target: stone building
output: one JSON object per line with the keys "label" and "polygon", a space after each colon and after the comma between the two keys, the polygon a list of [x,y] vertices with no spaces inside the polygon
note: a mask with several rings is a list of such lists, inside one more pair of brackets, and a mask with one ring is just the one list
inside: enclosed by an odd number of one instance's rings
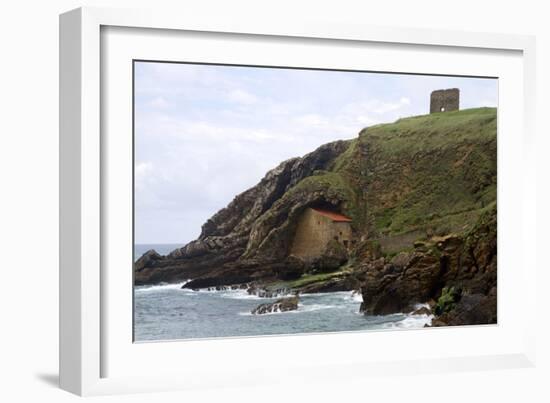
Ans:
{"label": "stone building", "polygon": [[430,113],[445,112],[459,110],[459,104],[460,92],[458,88],[451,88],[453,89],[437,90],[432,92],[430,99]]}
{"label": "stone building", "polygon": [[310,261],[321,256],[327,248],[327,246],[331,240],[337,241],[347,249],[351,247],[354,242],[352,239],[352,232],[350,224],[351,219],[339,213],[325,209],[315,208],[307,208],[299,219],[295,235],[291,249],[291,254],[301,258],[305,261]]}

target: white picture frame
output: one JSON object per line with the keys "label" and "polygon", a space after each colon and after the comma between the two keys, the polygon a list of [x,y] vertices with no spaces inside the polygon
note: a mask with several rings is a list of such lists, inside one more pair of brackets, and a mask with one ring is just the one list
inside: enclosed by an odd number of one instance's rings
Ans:
{"label": "white picture frame", "polygon": [[[529,253],[527,234],[535,234],[534,197],[534,139],[535,39],[528,36],[376,27],[307,21],[299,24],[265,20],[215,20],[140,10],[121,10],[97,8],[80,8],[60,16],[60,386],[78,395],[90,395],[238,385],[242,386],[274,382],[273,368],[277,369],[276,382],[295,382],[296,377],[318,380],[354,378],[373,375],[525,367],[535,365],[534,323],[528,316],[535,311],[536,265],[534,253]],[[119,317],[127,305],[114,306],[110,294],[117,279],[108,273],[110,247],[104,231],[113,215],[105,215],[111,208],[108,195],[110,176],[106,144],[115,153],[117,145],[102,137],[111,129],[104,95],[113,93],[109,81],[102,80],[106,43],[102,34],[115,26],[127,36],[139,28],[172,35],[168,39],[152,38],[149,47],[157,41],[178,39],[177,33],[193,32],[194,37],[216,32],[218,37],[238,35],[256,40],[291,41],[307,45],[314,41],[336,48],[351,44],[359,46],[373,44],[382,49],[393,45],[398,53],[408,47],[418,52],[468,52],[475,56],[507,54],[513,55],[506,81],[510,87],[510,99],[505,99],[499,116],[499,267],[511,267],[503,282],[499,278],[499,325],[492,327],[432,329],[428,331],[351,333],[339,335],[284,336],[152,344],[138,348],[127,337],[127,327],[118,329],[113,323],[128,323]],[[403,346],[388,354],[387,346],[345,359],[333,354],[316,357],[313,346],[323,343],[351,350],[360,345],[384,343]],[[275,364],[238,362],[244,348],[253,356],[263,354],[267,346],[275,357],[284,350],[300,351],[301,357]],[[502,298],[518,280],[522,284],[521,305],[516,308]],[[128,82],[114,91],[116,102],[127,112]],[[231,366],[221,364],[214,370],[209,364],[207,357],[232,356]],[[408,345],[438,345],[437,351],[410,353]],[[501,322],[500,310],[512,317],[515,309],[521,309],[523,320]],[[457,339],[465,341],[462,349],[445,348],[445,341]],[[520,112],[508,121],[500,116],[513,107]],[[508,246],[514,246],[514,255],[503,261],[500,251],[506,252]],[[521,192],[501,187],[502,182],[521,187]],[[122,136],[117,143],[123,150],[128,140]],[[119,119],[122,131],[126,132],[129,122]],[[507,216],[505,211],[516,211],[514,219]],[[517,153],[512,160],[507,152],[515,149]],[[257,53],[249,57],[260,61],[262,55]],[[516,239],[506,239],[512,229]],[[489,349],[491,340],[502,340]],[[150,370],[135,367],[140,362]],[[121,46],[112,40],[108,46]],[[116,225],[123,229],[128,222]],[[413,72],[414,66],[403,70]],[[179,355],[187,358],[184,364]]]}

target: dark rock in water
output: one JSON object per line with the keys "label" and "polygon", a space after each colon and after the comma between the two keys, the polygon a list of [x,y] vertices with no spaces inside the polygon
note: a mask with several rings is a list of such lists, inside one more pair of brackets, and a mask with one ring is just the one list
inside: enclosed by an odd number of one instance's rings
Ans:
{"label": "dark rock in water", "polygon": [[262,304],[257,307],[250,312],[255,315],[262,314],[279,312],[283,312],[295,310],[298,308],[299,299],[298,296],[292,296],[294,297],[283,298],[271,303]]}
{"label": "dark rock in water", "polygon": [[426,307],[422,307],[412,312],[412,315],[431,315],[432,313],[430,309]]}

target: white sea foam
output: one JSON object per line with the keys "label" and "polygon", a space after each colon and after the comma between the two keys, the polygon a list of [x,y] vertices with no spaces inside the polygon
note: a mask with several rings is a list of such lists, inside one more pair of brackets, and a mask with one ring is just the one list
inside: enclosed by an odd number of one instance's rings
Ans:
{"label": "white sea foam", "polygon": [[337,291],[333,292],[326,292],[306,293],[300,294],[301,297],[330,297],[332,296],[345,298],[351,296],[352,291]]}
{"label": "white sea foam", "polygon": [[282,312],[282,311],[271,312],[267,312],[260,314],[253,314],[249,311],[245,312],[239,312],[238,315],[241,316],[245,316],[264,317],[274,315],[281,315],[286,314],[295,313],[298,311],[294,310],[296,311],[286,311]]}
{"label": "white sea foam", "polygon": [[310,293],[300,294],[300,298],[317,297],[339,297],[348,302],[348,301],[357,302],[361,303],[363,301],[361,293],[354,293],[354,291],[338,291],[334,292],[328,292],[320,293],[322,292],[314,293]]}
{"label": "white sea foam", "polygon": [[361,293],[357,293],[352,291],[346,298],[348,300],[350,300],[357,303],[362,303],[363,301],[362,295]]}
{"label": "white sea foam", "polygon": [[298,310],[296,311],[289,311],[292,312],[297,312],[295,313],[304,312],[310,312],[328,309],[340,308],[343,306],[341,305],[322,304],[318,304],[304,305],[299,304],[298,306]]}
{"label": "white sea foam", "polygon": [[260,297],[256,295],[250,294],[245,290],[239,289],[241,290],[231,290],[217,291],[219,292],[221,297],[226,298],[234,299],[255,300],[268,300],[268,298],[266,298]]}
{"label": "white sea foam", "polygon": [[183,284],[184,285],[189,281],[183,281],[185,282],[177,283],[163,283],[155,285],[139,286],[138,286],[134,288],[136,292],[156,292],[160,291],[169,290],[181,289],[184,291],[193,291],[188,289],[183,289],[182,288]]}
{"label": "white sea foam", "polygon": [[433,315],[429,315],[423,314],[425,315],[409,315],[402,320],[394,324],[398,328],[422,328],[426,324],[430,325],[433,319]]}
{"label": "white sea foam", "polygon": [[414,310],[412,311],[415,311],[421,308],[426,308],[430,309],[430,305],[427,303],[419,303],[414,305]]}

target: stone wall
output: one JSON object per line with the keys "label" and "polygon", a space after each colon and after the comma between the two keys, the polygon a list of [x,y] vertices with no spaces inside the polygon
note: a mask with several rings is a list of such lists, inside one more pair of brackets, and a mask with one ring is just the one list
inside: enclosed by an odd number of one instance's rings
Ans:
{"label": "stone wall", "polygon": [[459,103],[460,93],[458,88],[451,88],[453,89],[440,90],[432,91],[430,99],[430,113],[447,112],[452,111],[459,110]]}
{"label": "stone wall", "polygon": [[348,222],[335,222],[312,209],[308,208],[302,215],[299,220],[291,249],[290,253],[307,261],[320,257],[325,251],[328,243],[332,240],[336,240],[349,248],[351,246],[352,234],[351,227]]}

